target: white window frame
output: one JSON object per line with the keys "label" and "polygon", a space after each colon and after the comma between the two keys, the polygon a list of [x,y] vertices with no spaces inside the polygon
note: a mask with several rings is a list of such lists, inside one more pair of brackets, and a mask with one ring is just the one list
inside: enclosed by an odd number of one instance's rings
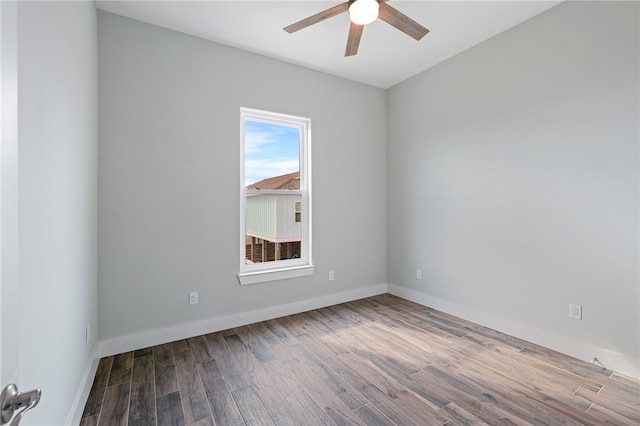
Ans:
{"label": "white window frame", "polygon": [[[240,111],[240,248],[239,257],[240,261],[238,278],[241,285],[251,284],[304,276],[313,275],[314,267],[312,262],[311,215],[311,120],[307,118],[242,107]],[[247,194],[256,193],[264,194],[269,193],[277,194],[284,193],[290,194],[300,192],[302,205],[301,240],[301,249],[300,258],[259,263],[246,265],[246,220],[245,215]],[[298,128],[300,136],[300,171],[300,191],[264,190],[250,190],[245,188],[245,124],[248,121]]]}

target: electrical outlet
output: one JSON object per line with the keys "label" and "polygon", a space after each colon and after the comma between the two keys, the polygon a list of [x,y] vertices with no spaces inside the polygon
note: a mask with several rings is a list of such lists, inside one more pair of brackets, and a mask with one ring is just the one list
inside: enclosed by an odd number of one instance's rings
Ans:
{"label": "electrical outlet", "polygon": [[571,302],[569,305],[569,318],[573,319],[582,320],[582,306],[577,304],[572,304]]}
{"label": "electrical outlet", "polygon": [[198,304],[198,292],[191,292],[189,295],[189,304],[192,305]]}
{"label": "electrical outlet", "polygon": [[334,271],[329,271],[328,278],[331,281],[335,280],[334,279]]}
{"label": "electrical outlet", "polygon": [[422,279],[422,273],[421,269],[417,269],[416,272],[416,278],[418,279]]}

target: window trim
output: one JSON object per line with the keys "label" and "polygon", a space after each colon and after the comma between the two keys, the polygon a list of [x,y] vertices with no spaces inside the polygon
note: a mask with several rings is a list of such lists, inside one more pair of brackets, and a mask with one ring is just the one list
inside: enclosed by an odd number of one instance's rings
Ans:
{"label": "window trim", "polygon": [[[273,112],[241,107],[240,112],[240,233],[239,270],[238,277],[241,285],[251,284],[312,275],[314,270],[312,259],[312,245],[311,232],[312,228],[311,185],[311,120],[307,118]],[[247,121],[259,122],[269,124],[298,128],[300,132],[300,144],[299,148],[300,162],[300,190],[287,192],[300,193],[302,197],[301,202],[302,213],[301,232],[301,253],[300,258],[283,260],[250,265],[246,265],[246,202],[247,194],[254,193],[276,193],[278,190],[248,190],[245,186],[245,125]]]}

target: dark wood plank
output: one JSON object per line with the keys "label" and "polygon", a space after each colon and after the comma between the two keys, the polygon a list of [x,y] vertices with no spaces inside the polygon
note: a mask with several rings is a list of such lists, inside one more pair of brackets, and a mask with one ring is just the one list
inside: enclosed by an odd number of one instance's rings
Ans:
{"label": "dark wood plank", "polygon": [[197,365],[198,374],[201,378],[206,394],[208,400],[211,407],[214,419],[217,424],[224,425],[243,425],[245,424],[231,393],[227,386],[220,370],[215,360],[211,360]]}
{"label": "dark wood plank", "polygon": [[361,357],[366,358],[379,367],[384,371],[392,371],[396,374],[403,376],[407,376],[417,372],[429,364],[425,361],[416,359],[410,356],[406,356],[408,352],[402,353],[397,347],[390,345],[385,346],[383,343],[374,341],[370,334],[363,333],[353,334],[345,334],[340,336],[342,341],[349,346],[350,351]]}
{"label": "dark wood plank", "polygon": [[576,389],[581,388],[590,390],[594,392],[599,392],[603,387],[603,381],[596,377],[597,381],[593,380],[593,378],[589,378],[572,374],[571,372],[555,367],[543,362],[536,361],[532,362],[525,361],[527,364],[527,368],[530,368],[534,374],[545,379],[554,381],[559,380],[572,383]]}
{"label": "dark wood plank", "polygon": [[335,372],[344,380],[355,389],[357,389],[366,385],[369,382],[359,374],[354,371],[341,361],[337,355],[326,346],[307,334],[304,334],[297,337],[297,340],[301,342],[306,348],[326,364],[329,368]]}
{"label": "dark wood plank", "polygon": [[305,423],[304,419],[300,418],[277,386],[274,383],[274,386],[254,390],[264,405],[271,418],[276,425],[285,425],[296,426]]}
{"label": "dark wood plank", "polygon": [[367,404],[354,410],[354,413],[360,417],[367,426],[391,426],[396,425],[391,420],[371,404]]}
{"label": "dark wood plank", "polygon": [[252,324],[248,326],[262,341],[268,347],[276,345],[282,344],[281,338],[269,328],[267,327],[265,322],[259,323]]}
{"label": "dark wood plank", "polygon": [[256,393],[253,387],[249,386],[235,391],[232,394],[246,425],[275,425],[268,411]]}
{"label": "dark wood plank", "polygon": [[205,336],[219,368],[230,391],[237,390],[250,385],[250,384],[245,375],[245,371],[240,365],[237,360],[233,355],[221,333],[212,333]]}
{"label": "dark wood plank", "polygon": [[179,391],[177,376],[172,347],[171,344],[164,344],[153,347],[154,367],[154,372],[156,388],[156,397],[157,397]]}
{"label": "dark wood plank", "polygon": [[[411,328],[420,332],[421,333],[428,333],[433,336],[447,339],[451,334],[448,330],[444,330],[426,321],[420,316],[408,311],[387,306],[382,306],[377,308],[374,312],[382,318],[395,324],[399,324],[403,327]],[[457,331],[455,335],[464,335],[466,332]]]}
{"label": "dark wood plank", "polygon": [[189,426],[216,426],[215,422],[214,421],[211,417],[207,417],[190,424]]}
{"label": "dark wood plank", "polygon": [[262,365],[255,356],[250,347],[246,346],[238,334],[233,334],[224,338],[230,350],[235,357],[239,365],[242,369],[247,380],[256,388],[268,387],[273,385],[273,383],[269,376],[266,374]]}
{"label": "dark wood plank", "polygon": [[357,408],[366,404],[367,402],[361,395],[326,364],[302,345],[299,344],[286,347],[315,375],[315,377],[325,384],[336,395],[351,409]]}
{"label": "dark wood plank", "polygon": [[99,361],[97,369],[87,402],[86,402],[82,417],[90,417],[99,414],[101,409],[104,396],[109,378],[109,375],[112,367],[113,357],[106,357],[108,358],[103,358]]}
{"label": "dark wood plank", "polygon": [[[530,425],[530,422],[518,418],[505,411],[496,404],[490,394],[484,392],[462,381],[455,378],[444,375],[433,374],[431,370],[427,369],[420,372],[416,375],[417,379],[428,384],[434,393],[444,396],[451,402],[443,406],[439,411],[444,415],[450,417],[460,416],[465,417],[474,417],[480,419],[480,423],[486,423],[491,425],[504,424]],[[461,407],[462,411],[454,407]]]}
{"label": "dark wood plank", "polygon": [[319,329],[312,324],[301,314],[297,314],[289,316],[276,319],[276,321],[289,331],[292,335],[296,336],[302,334],[308,334],[315,337],[325,334]]}
{"label": "dark wood plank", "polygon": [[137,359],[134,354],[131,388],[128,426],[156,426],[155,387],[153,357],[152,355],[137,357]]}
{"label": "dark wood plank", "polygon": [[391,396],[383,393],[373,385],[367,385],[360,390],[363,395],[384,414],[397,424],[402,425],[444,425],[447,419],[435,409],[427,405],[421,404],[415,397],[405,390],[401,390],[397,393]]}
{"label": "dark wood plank", "polygon": [[175,365],[173,353],[172,344],[168,343],[166,344],[158,345],[153,347],[153,351],[154,361],[155,365]]}
{"label": "dark wood plank", "polygon": [[[483,398],[499,407],[516,418],[523,419],[530,423],[540,421],[546,424],[562,424],[566,422],[584,425],[594,424],[582,411],[562,403],[551,397],[545,395],[525,386],[517,380],[513,380],[513,375],[496,371],[486,368],[481,371],[471,367],[466,367],[456,371],[456,378],[469,389],[473,389],[478,398]],[[450,381],[454,381],[451,377],[430,365],[426,370],[442,377],[448,377]]]}
{"label": "dark wood plank", "polygon": [[349,410],[345,407],[336,406],[329,408],[326,412],[327,416],[337,425],[367,426],[362,419],[355,414],[352,410]]}
{"label": "dark wood plank", "polygon": [[528,348],[523,349],[522,352],[531,357],[535,358],[582,377],[591,378],[597,375],[608,377],[613,373],[613,371],[599,367],[599,366],[581,361],[571,357],[546,348],[539,347],[535,350]]}
{"label": "dark wood plank", "polygon": [[289,347],[279,346],[271,349],[289,372],[298,382],[302,384],[305,391],[325,413],[330,409],[337,408],[343,412],[351,411],[349,407],[341,398],[342,395],[337,394],[334,387],[317,377],[308,366],[294,355],[289,349]]}
{"label": "dark wood plank", "polygon": [[[314,334],[308,334],[310,336],[327,348],[335,354],[340,354],[348,352],[349,348],[342,342],[341,336],[334,333],[328,334],[315,329],[317,332]],[[307,333],[303,333],[299,336],[306,335]]]}
{"label": "dark wood plank", "polygon": [[113,358],[112,366],[109,379],[108,386],[112,386],[118,384],[126,383],[130,382],[131,378],[131,373],[133,361],[133,352],[127,352],[127,353],[116,355]]}
{"label": "dark wood plank", "polygon": [[279,340],[279,343],[284,344],[288,344],[291,342],[295,341],[295,337],[288,329],[283,326],[276,320],[271,320],[264,322],[265,327],[269,329]]}
{"label": "dark wood plank", "polygon": [[263,363],[271,361],[275,359],[269,350],[265,342],[260,336],[255,327],[248,326],[237,329],[237,334],[241,339],[243,344],[253,355],[260,363]]}
{"label": "dark wood plank", "polygon": [[445,366],[451,371],[458,369],[461,365],[457,362],[459,358],[443,353],[443,350],[450,346],[450,338],[445,338],[427,331],[416,328],[401,321],[393,322],[381,319],[369,327],[381,335],[379,336],[400,342],[404,341],[408,342],[407,349],[415,350],[411,348],[419,348],[425,358],[434,363]]}
{"label": "dark wood plank", "polygon": [[98,424],[100,426],[127,426],[130,383],[123,383],[107,387],[101,412]]}
{"label": "dark wood plank", "polygon": [[[640,422],[636,420],[629,417],[623,415],[618,412],[596,404],[593,404],[586,413],[594,420],[595,424],[602,425],[636,425],[640,424]],[[637,416],[633,416],[633,417],[637,419]]]}
{"label": "dark wood plank", "polygon": [[98,415],[94,415],[89,417],[84,417],[81,419],[80,426],[97,426],[99,417]]}
{"label": "dark wood plank", "polygon": [[636,399],[635,404],[627,404],[617,398],[594,392],[587,389],[581,388],[576,391],[576,395],[583,397],[591,402],[595,406],[606,408],[608,410],[616,413],[628,419],[632,423],[634,422],[640,425],[640,407],[637,406],[640,402],[640,396]]}
{"label": "dark wood plank", "polygon": [[303,317],[316,328],[324,333],[332,333],[340,329],[339,324],[336,319],[326,315],[320,310],[314,310],[306,312],[299,314]]}
{"label": "dark wood plank", "polygon": [[149,347],[148,348],[138,349],[140,350],[135,350],[133,354],[134,359],[136,358],[153,355],[153,348]]}
{"label": "dark wood plank", "polygon": [[362,318],[370,323],[378,321],[378,318],[369,311],[374,307],[372,305],[367,303],[363,300],[358,300],[349,302],[339,306],[342,306],[349,311],[353,315]]}
{"label": "dark wood plank", "polygon": [[156,399],[157,413],[157,426],[181,426],[185,425],[185,422],[180,392],[175,392],[160,396]]}
{"label": "dark wood plank", "polygon": [[186,423],[190,424],[207,417],[210,417],[210,413],[205,392],[199,375],[196,369],[196,364],[191,350],[184,350],[173,354],[175,357],[177,375]]}
{"label": "dark wood plank", "polygon": [[489,425],[489,423],[484,422],[479,418],[465,410],[463,408],[452,402],[451,402],[440,408],[440,412],[451,420],[454,424],[469,425]]}
{"label": "dark wood plank", "polygon": [[214,357],[205,337],[206,336],[198,336],[187,340],[190,348],[193,354],[196,363],[200,363],[212,360]]}
{"label": "dark wood plank", "polygon": [[357,304],[349,302],[344,304],[331,306],[325,308],[331,315],[335,315],[342,319],[343,322],[350,322],[354,326],[373,323],[377,321],[377,318],[359,309]]}
{"label": "dark wood plank", "polygon": [[289,404],[294,414],[291,416],[298,420],[295,424],[306,425],[334,425],[334,422],[329,419],[324,411],[310,396],[306,390],[307,387],[300,383],[289,371],[284,365],[283,361],[278,359],[264,365],[266,371],[272,379],[276,387],[281,393]]}
{"label": "dark wood plank", "polygon": [[633,407],[640,410],[640,392],[636,387],[630,386],[624,383],[620,383],[614,384],[613,380],[606,380],[607,384],[599,392],[600,395],[614,399],[630,407]]}
{"label": "dark wood plank", "polygon": [[317,312],[323,316],[324,320],[338,328],[339,329],[356,327],[370,323],[366,320],[363,317],[359,316],[354,312],[342,305],[334,305],[327,307],[318,309]]}
{"label": "dark wood plank", "polygon": [[358,329],[361,333],[359,335],[365,338],[368,346],[374,345],[374,349],[381,350],[381,346],[389,353],[405,360],[409,363],[413,364],[416,368],[420,369],[432,362],[432,354],[421,345],[413,345],[406,339],[397,335],[387,335],[383,341],[378,326],[363,326]]}
{"label": "dark wood plank", "polygon": [[614,386],[618,386],[620,384],[625,385],[634,389],[638,392],[640,392],[640,380],[621,374],[615,371],[609,378],[614,384]]}
{"label": "dark wood plank", "polygon": [[[413,307],[414,311],[410,314],[421,319],[424,323],[429,324],[434,327],[447,332],[452,335],[460,337],[477,331],[478,325],[470,322],[426,307],[418,306]],[[396,307],[392,309],[402,310],[402,307]]]}
{"label": "dark wood plank", "polygon": [[180,352],[186,351],[190,351],[191,349],[186,339],[182,339],[184,340],[179,340],[171,343],[172,349],[174,353],[174,355]]}
{"label": "dark wood plank", "polygon": [[338,356],[342,362],[349,366],[354,371],[361,375],[371,384],[386,394],[393,395],[401,391],[403,387],[400,384],[396,378],[379,368],[373,363],[367,359],[359,356],[352,352],[347,352]]}
{"label": "dark wood plank", "polygon": [[[524,356],[518,352],[496,352],[487,349],[483,350],[482,344],[473,344],[478,349],[469,360],[461,362],[467,366],[472,366],[472,370],[480,371],[484,374],[489,374],[496,380],[501,380],[503,386],[508,386],[517,391],[525,394],[531,391],[541,392],[549,398],[575,408],[582,412],[586,411],[592,402],[574,393],[585,380],[579,376],[567,376],[546,371],[542,368],[536,368],[539,362],[532,363]],[[517,380],[513,380],[513,371],[517,372]],[[465,336],[462,340],[468,340],[471,336]]]}

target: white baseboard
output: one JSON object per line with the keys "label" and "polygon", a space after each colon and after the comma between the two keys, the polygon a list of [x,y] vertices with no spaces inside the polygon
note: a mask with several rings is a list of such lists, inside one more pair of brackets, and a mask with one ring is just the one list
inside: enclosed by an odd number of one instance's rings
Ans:
{"label": "white baseboard", "polygon": [[589,361],[595,356],[607,368],[632,377],[640,379],[640,360],[609,350],[571,339],[521,323],[476,310],[435,297],[415,290],[409,289],[392,284],[388,284],[388,293],[417,303],[476,323],[527,341],[534,343],[559,352],[582,360]]}
{"label": "white baseboard", "polygon": [[158,329],[150,330],[134,334],[106,340],[99,343],[98,357],[100,358],[130,351],[214,332],[245,325],[342,303],[385,293],[387,292],[387,284],[379,284],[363,288],[301,301],[221,317],[215,317],[201,321]]}
{"label": "white baseboard", "polygon": [[97,369],[98,363],[99,362],[98,349],[99,345],[96,344],[88,361],[79,387],[72,406],[67,418],[66,425],[79,425],[81,421],[83,412],[90,392]]}

